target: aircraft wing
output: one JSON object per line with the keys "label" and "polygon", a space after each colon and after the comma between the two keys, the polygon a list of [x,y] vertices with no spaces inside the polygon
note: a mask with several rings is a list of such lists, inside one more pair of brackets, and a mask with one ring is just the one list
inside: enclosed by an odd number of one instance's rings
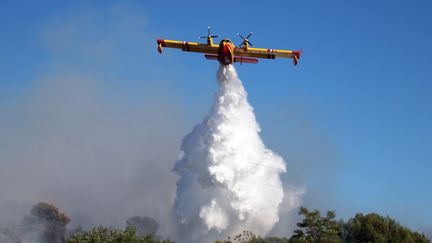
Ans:
{"label": "aircraft wing", "polygon": [[162,50],[162,47],[174,48],[181,49],[184,51],[193,52],[204,53],[217,54],[218,52],[219,46],[217,45],[212,45],[204,44],[193,42],[180,41],[172,40],[165,40],[159,39],[157,40],[158,46],[158,50],[161,54]]}
{"label": "aircraft wing", "polygon": [[[234,62],[238,62],[242,64],[243,63],[249,63],[254,64],[258,63],[258,59],[255,58],[251,58],[239,56],[235,56],[234,58]],[[219,60],[218,55],[212,54],[205,54],[205,58],[209,60]]]}
{"label": "aircraft wing", "polygon": [[249,48],[236,47],[233,53],[237,56],[249,57],[262,58],[270,59],[281,58],[292,58],[295,66],[297,64],[300,57],[301,51],[285,50],[269,49],[261,48],[257,48],[247,47]]}

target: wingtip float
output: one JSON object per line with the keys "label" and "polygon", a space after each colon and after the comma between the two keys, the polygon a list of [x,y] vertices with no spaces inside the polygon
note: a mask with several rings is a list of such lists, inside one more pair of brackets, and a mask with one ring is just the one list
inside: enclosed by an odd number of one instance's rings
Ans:
{"label": "wingtip float", "polygon": [[203,53],[206,59],[219,61],[221,64],[226,65],[232,64],[236,62],[243,63],[249,63],[254,64],[258,63],[258,58],[270,59],[281,58],[292,58],[294,65],[297,65],[302,51],[257,48],[253,47],[252,43],[248,40],[253,33],[251,31],[247,37],[237,34],[243,41],[239,46],[235,46],[230,40],[225,38],[220,41],[219,45],[213,43],[213,38],[218,38],[218,35],[211,35],[210,31],[210,27],[208,27],[208,35],[206,36],[198,37],[207,39],[207,43],[202,43],[182,41],[171,40],[157,39],[157,49],[159,53],[162,53],[163,47],[183,49],[183,51]]}

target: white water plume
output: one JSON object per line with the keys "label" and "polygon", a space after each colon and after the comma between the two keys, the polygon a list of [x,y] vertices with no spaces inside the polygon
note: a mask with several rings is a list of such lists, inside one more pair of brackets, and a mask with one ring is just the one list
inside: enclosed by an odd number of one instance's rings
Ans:
{"label": "white water plume", "polygon": [[214,104],[209,114],[202,123],[195,126],[192,132],[185,137],[182,144],[180,158],[176,161],[174,169],[180,176],[177,185],[175,209],[179,227],[179,239],[184,242],[205,242],[235,234],[248,229],[258,235],[266,235],[280,218],[278,210],[284,196],[284,192],[280,178],[280,174],[286,171],[285,163],[281,157],[265,147],[259,135],[260,127],[256,121],[253,109],[247,100],[247,94],[232,65],[225,66],[221,65],[217,74],[219,89],[215,96]]}

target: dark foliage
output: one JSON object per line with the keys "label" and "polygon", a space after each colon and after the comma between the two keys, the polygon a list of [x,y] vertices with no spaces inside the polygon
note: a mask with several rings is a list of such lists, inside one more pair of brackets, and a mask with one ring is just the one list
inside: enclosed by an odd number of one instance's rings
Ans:
{"label": "dark foliage", "polygon": [[302,206],[298,213],[304,217],[302,221],[297,224],[298,228],[295,230],[293,235],[288,239],[284,237],[268,237],[264,238],[254,235],[252,232],[246,231],[232,238],[228,236],[228,240],[218,241],[214,243],[340,243],[419,243],[425,243],[430,242],[424,235],[406,228],[402,226],[394,220],[388,217],[383,217],[374,213],[365,215],[361,214],[357,214],[354,218],[349,219],[346,223],[341,220],[336,220],[336,215],[334,211],[327,212],[325,216],[322,216],[319,210],[310,211]]}
{"label": "dark foliage", "polygon": [[346,237],[347,242],[359,243],[366,242],[394,242],[415,243],[430,242],[424,235],[417,232],[414,232],[402,226],[394,220],[388,217],[383,217],[374,213],[364,215],[362,214],[358,214],[353,218],[349,219],[345,225]]}
{"label": "dark foliage", "polygon": [[58,208],[48,203],[44,202],[41,202],[35,205],[34,205],[30,212],[31,214],[25,217],[22,223],[27,226],[28,231],[36,232],[38,241],[46,243],[60,243],[65,242],[66,225],[70,222],[69,217],[65,214],[60,212]]}
{"label": "dark foliage", "polygon": [[130,218],[129,218],[126,223],[127,227],[135,227],[138,236],[142,236],[150,234],[155,235],[158,229],[159,229],[159,225],[157,221],[150,217],[144,216],[145,217],[135,216]]}
{"label": "dark foliage", "polygon": [[97,227],[89,231],[75,234],[68,240],[68,243],[171,243],[174,241],[166,240],[161,240],[157,239],[154,235],[150,234],[145,236],[137,236],[136,231],[134,227],[128,227],[123,231],[111,228]]}
{"label": "dark foliage", "polygon": [[299,215],[303,215],[304,217],[303,221],[297,223],[298,229],[295,230],[293,235],[290,239],[290,242],[311,242],[315,243],[322,242],[326,242],[333,243],[342,242],[343,227],[343,223],[335,219],[336,216],[335,211],[328,211],[326,216],[322,216],[319,210],[310,211],[304,207],[301,207],[299,211]]}

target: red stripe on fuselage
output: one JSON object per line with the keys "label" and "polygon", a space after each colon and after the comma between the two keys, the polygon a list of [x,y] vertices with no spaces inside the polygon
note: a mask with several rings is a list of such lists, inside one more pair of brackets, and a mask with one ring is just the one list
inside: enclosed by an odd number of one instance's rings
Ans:
{"label": "red stripe on fuselage", "polygon": [[267,53],[268,52],[270,53],[266,56],[270,59],[275,59],[275,57],[276,57],[274,53],[276,51],[272,49],[267,49]]}

